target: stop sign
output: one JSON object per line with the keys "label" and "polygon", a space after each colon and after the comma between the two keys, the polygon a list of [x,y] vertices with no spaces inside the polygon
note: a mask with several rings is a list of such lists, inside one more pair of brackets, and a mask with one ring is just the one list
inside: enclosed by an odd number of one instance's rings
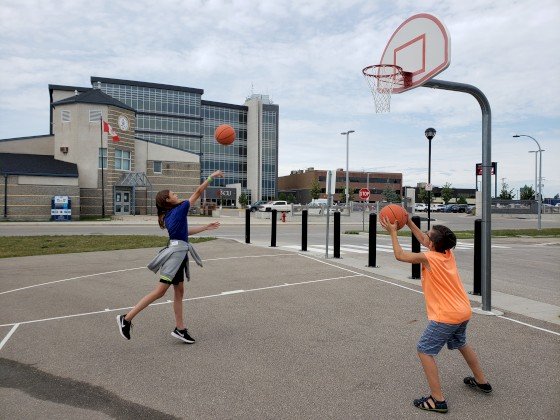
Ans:
{"label": "stop sign", "polygon": [[369,199],[370,195],[370,193],[369,189],[363,188],[359,190],[359,197],[361,200],[365,200]]}

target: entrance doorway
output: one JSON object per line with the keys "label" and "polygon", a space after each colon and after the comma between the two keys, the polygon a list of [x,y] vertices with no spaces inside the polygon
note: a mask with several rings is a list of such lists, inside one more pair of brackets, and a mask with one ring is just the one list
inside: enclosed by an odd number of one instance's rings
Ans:
{"label": "entrance doorway", "polygon": [[116,190],[114,200],[114,215],[127,215],[131,212],[130,208],[131,202],[131,192],[126,190]]}

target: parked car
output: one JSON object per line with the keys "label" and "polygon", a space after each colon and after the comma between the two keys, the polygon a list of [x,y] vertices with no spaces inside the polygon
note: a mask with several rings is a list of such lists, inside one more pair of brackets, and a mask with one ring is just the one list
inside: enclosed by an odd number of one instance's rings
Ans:
{"label": "parked car", "polygon": [[467,214],[472,214],[476,212],[476,206],[474,205],[468,205],[468,207],[466,211]]}
{"label": "parked car", "polygon": [[422,203],[416,203],[414,207],[414,211],[417,212],[427,211],[428,208],[426,204]]}
{"label": "parked car", "polygon": [[448,213],[452,212],[455,213],[464,213],[467,211],[468,205],[466,204],[450,204],[445,207],[445,212]]}
{"label": "parked car", "polygon": [[432,204],[431,207],[431,211],[434,212],[443,212],[445,207],[445,205],[443,204]]}
{"label": "parked car", "polygon": [[270,201],[266,203],[261,205],[260,205],[258,210],[264,212],[271,212],[272,210],[276,210],[280,212],[284,212],[283,211],[287,212],[291,211],[291,205],[289,204],[285,201]]}
{"label": "parked car", "polygon": [[258,210],[260,206],[266,203],[266,201],[262,200],[260,200],[248,206],[249,207],[251,212],[254,212]]}

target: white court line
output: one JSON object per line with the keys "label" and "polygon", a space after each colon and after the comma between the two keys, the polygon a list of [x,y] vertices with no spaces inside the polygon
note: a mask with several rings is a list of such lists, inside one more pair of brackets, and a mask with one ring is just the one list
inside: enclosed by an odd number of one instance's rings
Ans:
{"label": "white court line", "polygon": [[[244,290],[238,290],[211,295],[185,299],[182,301],[191,301],[231,295],[285,287],[309,284],[321,282],[357,277],[364,277],[412,291],[416,293],[423,294],[423,292],[389,281],[352,270],[305,255],[298,253],[296,255],[352,273],[353,275],[293,283],[287,283],[259,288]],[[124,307],[126,308],[106,309],[99,311],[48,318],[21,322],[17,323],[1,324],[0,327],[13,326],[13,328],[0,344],[0,349],[13,333],[18,326],[22,324],[28,324],[63,319],[92,315],[110,312],[122,311],[131,309],[133,307]],[[498,317],[507,320],[545,332],[560,336],[560,333],[549,330],[503,316],[496,316]],[[152,304],[148,306],[155,306],[172,303],[170,301],[166,301]]]}
{"label": "white court line", "polygon": [[104,275],[117,273],[136,270],[141,269],[147,267],[135,267],[137,268],[124,269],[111,271],[86,275],[69,278],[38,284],[10,290],[2,292],[0,292],[0,295],[28,289],[48,285],[63,282],[91,277]]}
{"label": "white court line", "polygon": [[[406,289],[418,293],[423,294],[423,292],[389,281],[378,278],[364,274],[359,273],[355,271],[332,264],[303,254],[298,254],[305,258],[308,258],[327,265],[332,266],[351,273],[360,274],[365,277]],[[497,317],[517,323],[542,331],[550,333],[556,335],[560,336],[560,333],[539,327],[510,318],[503,316],[497,316]]]}
{"label": "white court line", "polygon": [[14,324],[12,328],[6,336],[0,343],[0,351],[3,347],[7,342],[18,327],[21,324]]}
{"label": "white court line", "polygon": [[498,318],[501,318],[507,320],[523,325],[528,326],[535,329],[547,332],[560,336],[560,333],[559,333],[552,331],[539,327],[526,323],[507,317],[501,315],[497,315]]}
{"label": "white court line", "polygon": [[[364,276],[359,273],[355,275],[343,276],[330,278],[291,283],[286,283],[258,288],[243,290],[238,290],[222,292],[218,294],[209,295],[183,299],[184,302],[189,301],[199,300],[225,296],[271,289],[310,284],[335,280]],[[11,326],[18,326],[24,324],[29,324],[49,321],[65,319],[105,313],[123,311],[132,309],[132,306],[128,307],[111,309],[107,308],[103,310],[89,312],[62,316],[26,321],[16,323],[0,324],[0,327]],[[149,306],[157,306],[172,303],[172,301],[169,300],[150,304]]]}
{"label": "white court line", "polygon": [[[0,292],[0,295],[33,288],[43,286],[45,286],[57,283],[81,279],[98,276],[137,270],[142,269],[147,269],[146,266],[111,271],[106,272],[90,274],[86,275],[63,279],[28,286],[14,289],[6,291]],[[279,256],[293,256],[293,253],[286,253],[284,254],[256,255],[232,257],[227,257],[208,259],[202,260],[202,262],[224,260],[246,258],[274,257]]]}

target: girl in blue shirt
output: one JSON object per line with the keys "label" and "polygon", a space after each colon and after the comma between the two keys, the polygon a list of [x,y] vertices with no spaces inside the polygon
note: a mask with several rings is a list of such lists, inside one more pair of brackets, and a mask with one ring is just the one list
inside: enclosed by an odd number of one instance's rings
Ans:
{"label": "girl in blue shirt", "polygon": [[[189,236],[203,231],[217,229],[220,225],[219,221],[198,227],[188,227],[187,217],[190,207],[198,201],[203,191],[207,188],[214,178],[223,177],[222,171],[218,170],[208,177],[186,201],[178,198],[177,194],[169,190],[161,190],[156,196],[156,205],[158,212],[158,222],[160,227],[168,231],[170,240],[181,240],[187,242]],[[156,300],[164,296],[170,286],[174,285],[174,299],[173,306],[175,317],[176,327],[171,335],[187,343],[191,344],[196,341],[189,335],[183,319],[184,274],[184,267],[187,261],[186,257],[174,278],[170,281],[162,278],[154,290],[143,298],[126,314],[117,316],[120,333],[125,338],[130,340],[131,322],[136,315]]]}

